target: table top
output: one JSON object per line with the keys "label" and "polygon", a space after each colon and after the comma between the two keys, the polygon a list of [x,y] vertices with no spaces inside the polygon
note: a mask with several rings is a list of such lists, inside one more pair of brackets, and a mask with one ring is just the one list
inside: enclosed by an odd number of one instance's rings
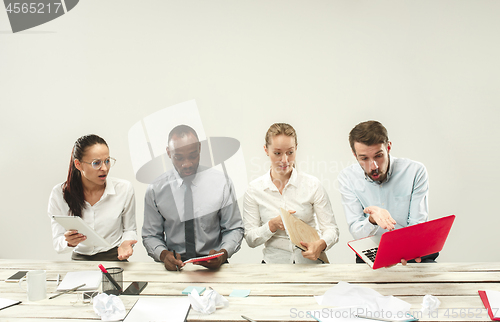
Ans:
{"label": "table top", "polygon": [[[120,296],[127,310],[131,309],[138,298],[149,296],[182,297],[181,291],[188,286],[211,287],[229,300],[229,305],[209,315],[202,314],[191,309],[187,321],[243,321],[241,314],[258,321],[316,321],[305,316],[307,311],[329,309],[318,304],[313,296],[321,295],[341,281],[368,287],[384,295],[393,295],[411,304],[411,312],[423,321],[490,321],[478,294],[478,290],[500,290],[500,263],[450,263],[397,265],[393,267],[374,270],[363,264],[296,265],[242,264],[225,264],[216,272],[189,263],[181,272],[167,272],[161,263],[149,262],[101,262],[106,267],[124,267],[124,288],[133,281],[145,281],[150,282],[140,296]],[[63,276],[70,271],[97,270],[98,262],[15,260],[0,259],[0,297],[23,301],[18,305],[0,310],[0,321],[77,321],[100,320],[90,304],[83,304],[74,293],[65,294],[49,301],[48,296],[55,294],[57,275]],[[26,293],[15,283],[5,283],[4,280],[17,271],[42,269],[47,271],[47,299],[33,302],[27,301]],[[439,310],[431,315],[418,315],[425,294],[435,295],[441,302]],[[247,298],[228,297],[234,289],[247,289],[251,291]]]}

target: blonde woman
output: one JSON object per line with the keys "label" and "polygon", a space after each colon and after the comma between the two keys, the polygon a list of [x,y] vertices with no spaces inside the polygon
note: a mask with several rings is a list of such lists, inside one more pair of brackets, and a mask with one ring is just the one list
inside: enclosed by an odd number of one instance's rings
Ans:
{"label": "blonde woman", "polygon": [[[285,123],[274,123],[268,130],[265,137],[264,150],[271,162],[271,169],[260,177],[250,183],[245,195],[243,217],[245,229],[245,239],[250,247],[256,247],[265,243],[263,263],[320,263],[318,258],[322,251],[330,249],[338,240],[339,232],[327,193],[317,178],[299,171],[295,167],[295,161],[297,149],[297,136],[293,127]],[[296,217],[318,230],[320,234],[320,240],[309,243],[301,242],[304,252],[294,246],[287,235],[280,214],[280,208],[286,209]]]}

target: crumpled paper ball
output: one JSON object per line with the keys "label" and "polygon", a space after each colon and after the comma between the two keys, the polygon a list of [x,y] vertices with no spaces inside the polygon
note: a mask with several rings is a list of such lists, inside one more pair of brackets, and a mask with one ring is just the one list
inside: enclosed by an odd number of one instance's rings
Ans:
{"label": "crumpled paper ball", "polygon": [[226,299],[216,291],[211,289],[204,292],[202,297],[199,295],[195,288],[188,296],[193,309],[201,313],[206,314],[210,314],[215,312],[216,308],[228,306],[229,304],[228,300]]}
{"label": "crumpled paper ball", "polygon": [[94,297],[93,302],[93,307],[96,314],[100,316],[102,321],[119,321],[125,318],[126,312],[125,307],[123,303],[120,298],[114,295],[109,295],[105,293],[102,293]]}
{"label": "crumpled paper ball", "polygon": [[441,303],[438,298],[432,295],[425,295],[423,298],[422,307],[421,311],[425,314],[427,314],[438,309]]}

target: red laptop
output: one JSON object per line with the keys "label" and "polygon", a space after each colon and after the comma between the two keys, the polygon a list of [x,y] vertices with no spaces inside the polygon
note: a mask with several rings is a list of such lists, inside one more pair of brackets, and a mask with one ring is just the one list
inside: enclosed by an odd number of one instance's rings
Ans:
{"label": "red laptop", "polygon": [[349,247],[357,253],[371,268],[376,269],[393,265],[401,262],[401,259],[410,260],[441,251],[443,247],[455,218],[455,214],[445,217],[386,232],[380,236],[372,236],[348,242]]}

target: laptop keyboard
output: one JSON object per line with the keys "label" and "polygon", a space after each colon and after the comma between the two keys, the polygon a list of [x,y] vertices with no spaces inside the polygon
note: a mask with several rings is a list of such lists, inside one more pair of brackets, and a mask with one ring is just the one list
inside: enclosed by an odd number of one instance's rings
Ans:
{"label": "laptop keyboard", "polygon": [[373,262],[374,262],[378,248],[379,247],[377,247],[362,251],[364,255],[365,255]]}

